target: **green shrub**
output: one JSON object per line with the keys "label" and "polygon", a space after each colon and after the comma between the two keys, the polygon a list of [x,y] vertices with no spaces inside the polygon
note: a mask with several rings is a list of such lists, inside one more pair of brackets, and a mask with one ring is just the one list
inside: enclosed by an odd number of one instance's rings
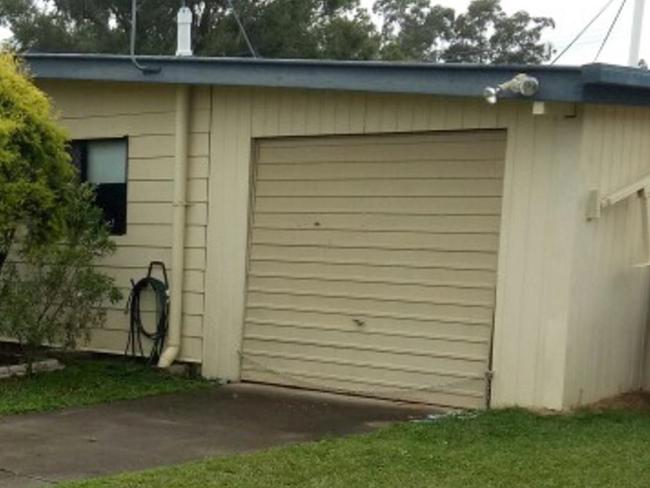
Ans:
{"label": "green shrub", "polygon": [[105,305],[109,302],[115,303],[121,298],[112,278],[105,275],[96,266],[97,260],[113,253],[115,249],[100,210],[94,206],[95,197],[92,187],[80,183],[67,151],[67,136],[57,126],[51,112],[49,100],[33,85],[10,55],[0,53],[0,336],[11,337],[19,342],[30,368],[39,347],[44,344],[58,345],[67,348],[75,347],[80,339],[88,340],[92,329],[103,324],[106,316]]}
{"label": "green shrub", "polygon": [[101,213],[94,205],[94,193],[89,185],[71,185],[67,194],[63,224],[64,238],[61,242],[29,247],[19,250],[17,262],[8,262],[0,274],[0,334],[11,337],[18,341],[31,371],[31,366],[41,345],[50,344],[69,349],[75,348],[79,340],[89,341],[91,329],[101,326],[105,322],[107,302],[116,303],[122,297],[113,280],[97,269],[96,260],[114,253],[115,245],[110,239],[107,226],[102,222]]}
{"label": "green shrub", "polygon": [[62,230],[65,192],[69,185],[75,178],[75,171],[70,163],[65,132],[56,125],[48,98],[29,80],[19,62],[10,54],[0,53],[0,271],[20,231],[23,245],[40,244],[56,239]]}

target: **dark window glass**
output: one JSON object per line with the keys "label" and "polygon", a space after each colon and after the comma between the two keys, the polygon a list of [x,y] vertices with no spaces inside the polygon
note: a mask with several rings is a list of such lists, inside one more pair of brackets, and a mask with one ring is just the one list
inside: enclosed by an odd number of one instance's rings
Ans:
{"label": "dark window glass", "polygon": [[71,145],[71,153],[73,164],[78,168],[82,180],[89,182],[96,187],[97,205],[102,209],[114,235],[122,235],[126,234],[127,188],[127,165],[128,143],[126,138],[120,139],[82,140],[73,141]]}

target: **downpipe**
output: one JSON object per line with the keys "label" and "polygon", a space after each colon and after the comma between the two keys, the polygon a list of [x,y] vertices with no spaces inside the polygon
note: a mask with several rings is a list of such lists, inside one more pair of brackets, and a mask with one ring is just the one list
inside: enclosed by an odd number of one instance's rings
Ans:
{"label": "downpipe", "polygon": [[170,315],[167,344],[158,362],[158,368],[169,368],[177,358],[180,351],[182,331],[182,293],[183,289],[186,224],[186,208],[188,152],[189,146],[190,104],[190,87],[186,85],[179,85],[176,89],[175,136],[174,187],[172,236]]}

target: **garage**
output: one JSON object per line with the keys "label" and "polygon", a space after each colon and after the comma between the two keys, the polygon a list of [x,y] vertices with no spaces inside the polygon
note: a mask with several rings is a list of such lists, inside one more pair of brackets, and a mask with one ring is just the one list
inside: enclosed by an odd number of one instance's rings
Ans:
{"label": "garage", "polygon": [[[160,73],[141,73],[128,57],[30,53],[24,57],[37,84],[51,97],[72,140],[128,139],[127,234],[116,237],[117,253],[103,264],[125,290],[131,277],[142,276],[150,259],[164,261],[172,272],[169,333],[163,366],[174,360],[198,364],[203,377],[222,382],[248,381],[452,406],[564,410],[596,402],[624,392],[650,389],[648,322],[650,283],[647,237],[648,155],[650,72],[631,78],[629,68],[597,64],[581,66],[474,66],[317,60],[156,58]],[[108,310],[105,327],[96,330],[88,349],[121,355],[130,327],[120,305]],[[485,88],[516,88],[521,80],[537,80],[540,92],[531,96],[505,89],[495,104],[485,103]]]}
{"label": "garage", "polygon": [[242,363],[242,380],[458,407],[485,407],[490,358],[506,136],[504,131],[465,131],[396,135],[274,139],[257,141]]}

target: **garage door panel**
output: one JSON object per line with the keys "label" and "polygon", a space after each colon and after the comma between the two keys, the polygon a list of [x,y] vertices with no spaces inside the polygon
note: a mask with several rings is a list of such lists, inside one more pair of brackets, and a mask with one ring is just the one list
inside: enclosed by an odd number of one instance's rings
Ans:
{"label": "garage door panel", "polygon": [[267,277],[261,277],[251,276],[249,286],[249,291],[276,293],[280,292],[335,297],[366,298],[377,300],[398,300],[408,302],[429,302],[473,305],[491,307],[493,300],[493,290],[484,288],[457,287],[389,284],[363,281],[341,280],[325,280],[321,278],[303,279]]}
{"label": "garage door panel", "polygon": [[313,197],[307,198],[280,196],[266,197],[258,195],[255,202],[255,215],[270,213],[285,212],[296,213],[300,212],[311,213],[315,212],[332,213],[354,213],[363,212],[369,214],[389,214],[400,215],[404,214],[445,215],[489,215],[496,216],[500,215],[501,197],[469,197],[465,198],[445,197],[414,197],[410,196],[391,199],[376,197]]}
{"label": "garage door panel", "polygon": [[254,226],[258,229],[314,230],[312,229],[388,232],[402,231],[407,232],[464,233],[487,233],[496,234],[499,230],[500,220],[499,216],[440,216],[418,215],[370,215],[362,213],[344,215],[320,213],[310,214],[298,213],[292,214],[256,214]]}
{"label": "garage door panel", "polygon": [[[402,363],[390,362],[393,356],[370,352],[353,354],[344,349],[320,348],[308,346],[301,347],[298,351],[285,349],[278,342],[278,347],[266,344],[264,348],[256,348],[252,342],[247,350],[247,357],[252,359],[251,363],[256,362],[263,367],[267,365],[269,370],[282,369],[293,366],[296,370],[318,372],[327,374],[348,375],[362,379],[371,380],[373,376],[377,379],[397,383],[400,378],[404,381],[404,373],[408,374],[410,379],[427,386],[436,386],[457,384],[461,385],[484,376],[485,364],[478,361],[474,362],[451,358],[433,357],[422,363],[427,365],[423,368],[403,363],[408,362],[416,363],[419,356],[408,358],[400,358]],[[436,380],[443,378],[444,383]]]}
{"label": "garage door panel", "polygon": [[354,319],[364,321],[363,333],[368,334],[407,337],[418,339],[446,338],[468,342],[475,341],[486,341],[490,339],[491,329],[488,324],[433,320],[429,318],[415,318],[411,316],[391,316],[375,314],[363,314],[357,313],[353,316],[331,311],[320,311],[259,307],[249,307],[246,314],[247,323],[254,324],[323,330],[332,329],[350,331],[359,331],[359,327]]}
{"label": "garage door panel", "polygon": [[261,344],[281,340],[288,344],[294,344],[339,345],[352,350],[365,351],[370,350],[407,352],[414,355],[429,356],[435,353],[443,357],[463,357],[484,358],[489,346],[489,340],[485,338],[433,337],[412,336],[394,333],[390,334],[373,333],[370,326],[360,326],[353,324],[346,328],[330,328],[301,325],[297,326],[275,325],[247,320],[246,325],[248,332],[247,341],[256,341]]}
{"label": "garage door panel", "polygon": [[362,364],[369,368],[391,371],[413,372],[423,374],[434,372],[463,375],[472,375],[478,377],[485,373],[486,361],[480,356],[468,356],[449,354],[439,350],[429,354],[420,354],[408,349],[393,348],[394,352],[387,350],[381,350],[377,347],[358,348],[344,342],[325,344],[318,344],[307,342],[292,341],[288,338],[281,341],[262,340],[265,338],[247,337],[245,346],[247,351],[252,354],[258,354],[281,358],[290,357],[310,358],[311,361],[318,363],[347,364],[353,365]]}
{"label": "garage door panel", "polygon": [[[301,148],[310,150],[315,147],[344,146],[364,146],[382,144],[408,144],[462,142],[468,143],[468,131],[436,131],[432,132],[400,133],[373,135],[347,135],[340,137],[323,137],[313,138],[300,136],[296,137],[270,138],[261,140],[260,149],[286,148],[291,149]],[[471,131],[471,138],[472,142],[505,142],[505,132],[501,130],[493,130]]]}
{"label": "garage door panel", "polygon": [[335,265],[349,264],[379,266],[391,265],[398,267],[413,267],[417,268],[443,266],[448,269],[487,270],[495,270],[497,265],[497,253],[479,252],[451,252],[369,249],[359,249],[349,248],[294,246],[288,247],[268,245],[253,245],[251,251],[252,259],[256,261],[273,261],[289,263],[311,262],[317,264],[330,264]]}
{"label": "garage door panel", "polygon": [[506,132],[473,131],[402,135],[284,139],[263,141],[258,144],[242,359],[242,377],[246,380],[272,382],[461,407],[484,407],[494,309]]}
{"label": "garage door panel", "polygon": [[397,162],[379,162],[375,161],[363,162],[346,161],[342,162],[320,162],[307,165],[295,164],[289,164],[261,165],[258,171],[258,181],[291,180],[350,179],[366,179],[370,173],[373,179],[392,178],[484,178],[491,179],[503,177],[503,166],[500,160],[483,160],[434,161],[424,166],[419,160],[401,160]]}
{"label": "garage door panel", "polygon": [[496,277],[494,272],[486,270],[467,270],[448,268],[414,268],[388,264],[381,266],[337,264],[306,263],[291,263],[267,261],[255,261],[250,263],[250,276],[255,277],[318,278],[326,280],[347,280],[363,282],[378,282],[398,284],[413,284],[418,285],[481,288],[493,289],[496,283]]}
{"label": "garage door panel", "polygon": [[497,234],[454,234],[444,233],[440,234],[422,233],[390,232],[372,233],[360,231],[304,230],[290,230],[254,229],[252,240],[252,244],[263,244],[336,247],[357,248],[368,248],[414,250],[412,249],[447,251],[472,251],[497,252],[499,238]]}
{"label": "garage door panel", "polygon": [[367,196],[384,197],[445,196],[463,197],[468,196],[477,196],[492,197],[501,195],[502,179],[477,179],[471,178],[445,179],[425,178],[413,179],[395,179],[391,180],[366,178],[351,180],[335,180],[265,181],[257,182],[256,193],[260,196],[280,196],[325,197],[330,196],[334,197],[345,196],[360,197]]}
{"label": "garage door panel", "polygon": [[489,323],[492,319],[492,311],[490,307],[482,306],[455,305],[414,302],[408,302],[400,300],[384,300],[353,298],[344,298],[316,295],[277,293],[265,293],[249,291],[249,306],[254,307],[265,306],[304,309],[315,303],[318,304],[319,309],[349,314],[354,317],[355,313],[365,314],[372,311],[378,314],[403,315],[408,316],[409,314],[436,319],[464,322],[464,321]]}
{"label": "garage door panel", "polygon": [[[344,361],[323,360],[300,355],[278,356],[261,352],[251,352],[242,363],[245,374],[252,369],[260,371],[285,373],[281,376],[291,377],[300,380],[310,378],[335,378],[354,382],[360,390],[379,396],[389,395],[397,389],[424,390],[452,393],[460,395],[481,398],[484,393],[484,378],[482,374],[460,374],[441,372],[435,370],[421,371],[401,368],[389,369],[361,361],[352,362]],[[404,372],[410,381],[405,381]]]}
{"label": "garage door panel", "polygon": [[502,141],[481,141],[474,144],[468,144],[464,142],[442,142],[398,143],[382,143],[379,138],[375,144],[345,145],[329,146],[315,145],[306,150],[301,147],[261,147],[259,155],[259,164],[279,163],[286,164],[290,163],[307,164],[314,162],[349,161],[396,161],[411,160],[430,161],[500,159],[504,158],[504,145]]}
{"label": "garage door panel", "polygon": [[431,403],[431,399],[435,398],[436,405],[458,408],[473,409],[479,409],[484,407],[484,391],[481,393],[481,384],[485,388],[483,379],[466,380],[463,384],[467,386],[464,390],[444,389],[443,378],[430,378],[431,384],[443,385],[439,387],[424,387],[419,384],[392,383],[376,380],[376,375],[364,382],[353,376],[346,375],[340,376],[311,371],[307,372],[299,370],[294,366],[289,369],[275,369],[271,371],[246,362],[241,366],[244,376],[254,378],[261,383],[275,384],[317,390],[323,389],[322,385],[326,385],[329,391],[348,393],[352,392],[359,395],[370,396],[375,398],[396,399],[418,403]]}

